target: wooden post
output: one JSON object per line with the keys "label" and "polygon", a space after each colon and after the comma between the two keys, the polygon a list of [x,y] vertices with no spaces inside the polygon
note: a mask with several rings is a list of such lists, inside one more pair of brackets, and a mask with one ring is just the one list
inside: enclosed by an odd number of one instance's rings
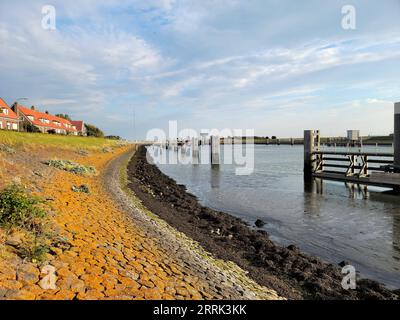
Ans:
{"label": "wooden post", "polygon": [[400,166],[400,102],[396,102],[394,106],[394,165]]}
{"label": "wooden post", "polygon": [[210,139],[210,148],[211,164],[214,165],[219,165],[220,163],[220,138],[216,136],[211,136]]}
{"label": "wooden post", "polygon": [[366,154],[364,158],[364,163],[365,165],[363,174],[367,176],[369,174],[368,161],[368,157]]}
{"label": "wooden post", "polygon": [[320,143],[321,141],[320,136],[320,132],[321,131],[317,130],[315,131],[314,132],[314,148],[316,148],[319,152],[320,148]]}
{"label": "wooden post", "polygon": [[308,181],[312,180],[312,176],[314,169],[314,157],[313,153],[315,145],[315,141],[314,132],[313,130],[305,130],[304,133],[304,179]]}

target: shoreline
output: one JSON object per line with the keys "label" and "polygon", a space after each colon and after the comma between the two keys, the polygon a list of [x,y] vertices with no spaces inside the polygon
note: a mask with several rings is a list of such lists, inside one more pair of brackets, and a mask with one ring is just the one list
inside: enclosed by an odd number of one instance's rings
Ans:
{"label": "shoreline", "polygon": [[140,229],[143,237],[152,241],[165,257],[162,265],[170,266],[176,277],[183,277],[178,283],[189,282],[192,291],[198,291],[200,295],[194,295],[191,299],[219,300],[223,299],[236,300],[284,300],[274,290],[261,286],[247,276],[245,271],[233,263],[229,263],[216,259],[190,238],[179,232],[164,221],[145,208],[139,199],[128,187],[127,165],[136,151],[131,151],[111,161],[104,172],[103,179],[103,184],[108,194],[118,205],[133,225]]}
{"label": "shoreline", "polygon": [[398,291],[392,291],[375,281],[366,279],[357,279],[357,289],[349,291],[342,288],[341,283],[343,276],[339,267],[325,262],[320,259],[301,252],[296,246],[283,247],[272,242],[265,231],[251,229],[245,222],[228,214],[202,206],[194,195],[189,194],[184,186],[177,185],[175,181],[164,174],[155,165],[147,163],[146,156],[146,150],[143,145],[129,162],[128,169],[129,187],[142,202],[146,208],[178,230],[199,243],[204,249],[213,254],[216,258],[228,261],[232,261],[245,270],[249,272],[248,276],[259,284],[274,290],[279,294],[289,299],[398,299]]}
{"label": "shoreline", "polygon": [[[276,292],[264,287],[247,277],[246,272],[234,264],[215,259],[195,242],[177,231],[142,206],[139,200],[127,188],[127,164],[136,149],[135,145],[113,145],[108,151],[101,146],[80,150],[64,148],[52,145],[53,136],[45,136],[49,138],[48,148],[37,150],[33,145],[29,151],[16,147],[14,153],[5,155],[0,151],[4,188],[16,178],[27,187],[27,194],[43,198],[47,214],[42,222],[46,225],[45,234],[49,236],[39,242],[46,248],[41,257],[22,255],[36,245],[32,240],[31,230],[18,228],[0,228],[0,300],[218,300],[222,299],[243,300],[278,300],[283,299]],[[96,168],[96,174],[84,175],[48,166],[43,162],[56,157]],[[76,192],[73,187],[84,185],[90,192]],[[50,288],[47,280],[48,270],[52,271]],[[34,155],[27,156],[34,149]]]}

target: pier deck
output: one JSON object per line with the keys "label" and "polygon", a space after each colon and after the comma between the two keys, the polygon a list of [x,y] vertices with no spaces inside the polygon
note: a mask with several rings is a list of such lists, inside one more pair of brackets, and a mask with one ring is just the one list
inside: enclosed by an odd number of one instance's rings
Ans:
{"label": "pier deck", "polygon": [[320,150],[320,140],[319,131],[306,130],[305,132],[304,165],[304,174],[306,179],[319,178],[363,185],[369,185],[391,189],[400,190],[400,173],[388,172],[388,166],[394,166],[395,153],[343,151]]}

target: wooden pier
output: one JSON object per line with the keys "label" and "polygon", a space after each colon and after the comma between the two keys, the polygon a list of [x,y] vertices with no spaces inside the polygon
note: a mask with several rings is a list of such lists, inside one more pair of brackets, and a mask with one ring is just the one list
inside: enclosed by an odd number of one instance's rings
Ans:
{"label": "wooden pier", "polygon": [[369,185],[386,188],[390,188],[399,191],[400,189],[400,173],[386,172],[389,166],[393,166],[394,162],[395,153],[363,152],[341,151],[324,151],[320,149],[320,131],[306,130],[304,134],[304,176],[306,181],[315,178],[340,181],[362,185]]}

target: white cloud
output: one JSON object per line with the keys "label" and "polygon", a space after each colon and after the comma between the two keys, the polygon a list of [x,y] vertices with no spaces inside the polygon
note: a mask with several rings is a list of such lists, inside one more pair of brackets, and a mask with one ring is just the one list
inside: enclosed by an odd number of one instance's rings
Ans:
{"label": "white cloud", "polygon": [[[83,0],[78,4],[68,1],[54,0],[58,18],[57,32],[49,32],[41,29],[41,1],[17,1],[0,3],[0,45],[7,50],[0,50],[1,83],[0,94],[11,100],[21,96],[29,96],[29,103],[41,105],[53,110],[69,112],[100,122],[121,134],[127,130],[120,125],[129,105],[137,106],[144,126],[157,126],[153,121],[156,113],[164,120],[170,115],[180,117],[189,123],[192,116],[204,125],[222,124],[235,126],[247,123],[266,133],[265,118],[275,130],[292,130],[292,136],[302,127],[312,125],[309,111],[324,116],[367,106],[371,117],[382,120],[378,112],[388,115],[384,108],[390,99],[399,99],[400,81],[395,73],[400,53],[400,27],[393,22],[387,24],[386,19],[395,13],[394,4],[374,20],[375,28],[360,25],[357,32],[344,33],[335,17],[335,12],[340,15],[340,2],[331,2],[316,14],[313,0],[309,4],[279,3],[272,1],[230,1],[120,0]],[[376,8],[372,4],[362,7],[369,18]],[[116,113],[106,119],[101,111],[105,109]],[[379,131],[374,122],[364,118],[374,131]],[[386,125],[376,125],[386,132]],[[340,130],[351,123],[341,124]],[[290,124],[291,128],[284,128],[283,124]]]}

